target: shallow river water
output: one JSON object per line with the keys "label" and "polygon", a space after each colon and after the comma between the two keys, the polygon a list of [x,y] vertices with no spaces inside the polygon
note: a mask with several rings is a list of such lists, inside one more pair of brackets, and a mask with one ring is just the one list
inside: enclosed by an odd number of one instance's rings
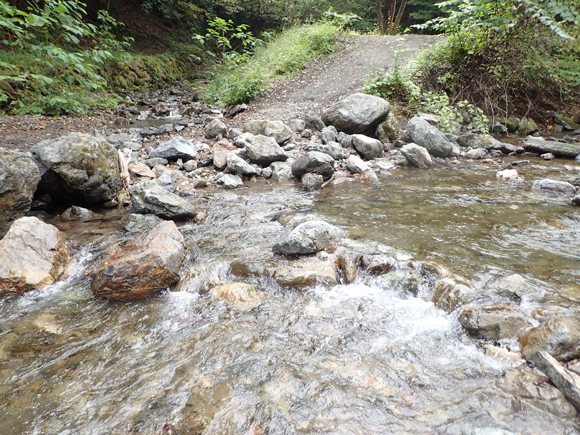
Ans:
{"label": "shallow river water", "polygon": [[[487,355],[480,341],[469,337],[458,323],[456,313],[447,314],[429,302],[433,283],[424,278],[417,293],[411,295],[395,280],[384,282],[365,275],[355,284],[303,290],[280,289],[265,270],[290,262],[271,253],[272,245],[290,231],[276,220],[282,215],[313,213],[349,231],[346,247],[361,252],[386,253],[398,259],[400,272],[414,271],[412,259],[433,261],[479,285],[492,277],[519,273],[537,287],[537,297],[521,302],[527,313],[541,307],[558,306],[577,312],[580,295],[580,208],[568,205],[565,198],[530,188],[533,179],[577,177],[580,172],[563,170],[568,161],[545,162],[532,159],[533,165],[519,169],[526,181],[517,184],[495,180],[496,165],[481,163],[465,163],[426,170],[400,169],[380,178],[381,186],[370,187],[354,182],[331,186],[315,194],[302,192],[292,184],[258,184],[233,192],[210,190],[195,201],[206,216],[204,223],[181,225],[189,250],[182,272],[200,277],[178,291],[166,291],[148,300],[131,303],[114,303],[94,298],[86,274],[132,236],[120,230],[124,214],[109,211],[100,222],[70,224],[53,217],[50,221],[66,232],[77,266],[74,274],[64,282],[17,297],[0,298],[0,434],[387,434],[460,434],[476,428],[500,428],[519,434],[576,434],[580,431],[575,411],[554,387],[543,382],[542,374],[527,367],[523,361]],[[240,281],[230,272],[235,261],[249,265],[256,273],[243,278],[259,290],[263,305],[249,312],[232,311],[206,292],[214,283]]]}

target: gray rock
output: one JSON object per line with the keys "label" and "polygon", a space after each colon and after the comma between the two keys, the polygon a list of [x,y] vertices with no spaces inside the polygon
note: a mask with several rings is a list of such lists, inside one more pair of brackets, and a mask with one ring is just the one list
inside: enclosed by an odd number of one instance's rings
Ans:
{"label": "gray rock", "polygon": [[540,190],[548,190],[563,193],[567,195],[576,195],[576,188],[571,184],[567,182],[549,179],[542,179],[534,181],[532,185],[532,189]]}
{"label": "gray rock", "polygon": [[278,144],[282,144],[292,138],[293,132],[288,126],[281,121],[266,121],[263,125],[261,134],[268,137],[272,137]]}
{"label": "gray rock", "polygon": [[256,174],[256,168],[255,168],[240,157],[234,153],[231,152],[226,155],[227,161],[227,166],[228,170],[234,174],[251,175]]}
{"label": "gray rock", "polygon": [[538,131],[538,127],[536,122],[533,120],[534,119],[522,117],[518,123],[517,128],[517,132],[519,135],[526,136]]}
{"label": "gray rock", "polygon": [[221,180],[225,189],[235,189],[240,188],[244,186],[242,178],[238,175],[230,174],[224,174],[224,175]]}
{"label": "gray rock", "polygon": [[495,123],[492,128],[491,131],[495,134],[506,135],[508,134],[508,130],[506,126],[504,124],[500,123]]}
{"label": "gray rock", "polygon": [[422,119],[423,119],[433,126],[439,129],[440,127],[440,119],[438,116],[431,114],[426,113],[422,113],[418,116]]}
{"label": "gray rock", "polygon": [[540,154],[550,153],[557,157],[567,158],[571,158],[573,159],[580,155],[580,144],[571,144],[548,140],[529,138],[524,141],[524,149],[529,152]]}
{"label": "gray rock", "polygon": [[558,114],[554,115],[554,122],[562,126],[564,130],[569,131],[574,131],[580,129],[580,125],[576,123],[570,119]]}
{"label": "gray rock", "polygon": [[197,162],[194,160],[190,160],[185,162],[184,163],[183,168],[186,172],[190,172],[196,170],[197,168]]}
{"label": "gray rock", "polygon": [[303,189],[309,191],[316,190],[321,188],[323,183],[323,176],[318,174],[307,173],[302,176],[301,181]]}
{"label": "gray rock", "polygon": [[311,151],[299,157],[292,165],[292,173],[295,178],[300,178],[307,173],[314,173],[322,175],[326,181],[334,175],[334,159],[327,154],[315,151]]}
{"label": "gray rock", "polygon": [[437,281],[435,285],[435,292],[432,301],[439,308],[449,313],[453,311],[457,308],[470,302],[475,297],[476,290],[455,278],[444,278]]}
{"label": "gray rock", "polygon": [[90,221],[98,217],[91,211],[85,208],[80,207],[76,206],[71,206],[62,213],[60,217],[62,220],[71,221]]}
{"label": "gray rock", "polygon": [[400,149],[402,153],[411,165],[421,168],[425,168],[431,166],[434,164],[429,153],[425,148],[413,143],[409,143],[411,144],[407,144]]}
{"label": "gray rock", "polygon": [[347,252],[343,249],[337,250],[337,257],[340,269],[344,278],[344,282],[348,284],[354,283],[358,277],[358,273],[355,262],[351,254]]}
{"label": "gray rock", "polygon": [[162,175],[154,181],[161,187],[171,193],[175,192],[175,187],[173,179],[170,172],[169,171],[162,173]]}
{"label": "gray rock", "polygon": [[270,165],[270,168],[272,172],[271,178],[278,182],[288,181],[293,177],[292,172],[292,168],[290,164],[283,162],[275,162]]}
{"label": "gray rock", "polygon": [[45,223],[34,217],[23,217],[13,222],[9,230],[0,242],[0,291],[0,295],[7,294],[19,294],[30,290],[41,289],[59,280],[65,273],[69,259],[69,251],[64,234],[55,227]]}
{"label": "gray rock", "polygon": [[477,148],[475,149],[470,150],[466,153],[466,157],[470,159],[476,160],[485,158],[487,156],[487,152],[486,149],[482,148]]}
{"label": "gray rock", "polygon": [[401,128],[399,122],[396,117],[392,112],[389,112],[386,119],[381,123],[377,126],[376,133],[377,138],[384,143],[389,142],[393,142],[402,133]]}
{"label": "gray rock", "polygon": [[407,127],[408,142],[414,143],[426,149],[430,155],[443,158],[450,157],[454,157],[458,155],[457,151],[452,144],[443,133],[423,119],[415,117],[408,122]]}
{"label": "gray rock", "polygon": [[62,203],[93,204],[107,202],[114,198],[120,190],[121,182],[119,173],[118,152],[114,147],[104,140],[92,136],[79,133],[71,133],[58,139],[42,141],[32,149],[42,178],[37,188],[38,194],[48,194],[56,201]]}
{"label": "gray rock", "polygon": [[371,135],[375,133],[376,127],[385,120],[390,110],[390,106],[388,102],[379,97],[358,93],[349,96],[335,104],[325,111],[322,116],[322,121],[327,125],[333,125],[340,131],[350,134],[358,133],[359,134]]}
{"label": "gray rock", "polygon": [[152,181],[142,181],[132,186],[130,193],[133,208],[136,213],[145,214],[153,214],[168,219],[194,217],[195,210],[192,204],[179,196],[164,189]]}
{"label": "gray rock", "polygon": [[551,153],[545,153],[540,155],[541,158],[547,161],[550,161],[554,159],[556,157]]}
{"label": "gray rock", "polygon": [[572,198],[571,202],[573,205],[580,206],[580,193]]}
{"label": "gray rock", "polygon": [[327,144],[322,147],[322,152],[329,155],[335,160],[340,160],[343,156],[343,151],[342,146],[335,142],[328,142]]}
{"label": "gray rock", "polygon": [[25,154],[0,148],[0,237],[3,237],[13,221],[25,215],[30,209],[34,194],[41,179],[39,169],[30,156]]}
{"label": "gray rock", "polygon": [[462,308],[459,318],[460,323],[470,334],[480,338],[488,338],[498,340],[517,337],[521,331],[530,325],[525,315],[518,310],[508,305],[498,304],[491,304],[493,305],[481,306],[470,305]]}
{"label": "gray rock", "polygon": [[245,148],[249,143],[249,139],[254,136],[252,133],[246,132],[238,136],[234,139],[234,144],[239,148]]}
{"label": "gray rock", "polygon": [[370,169],[368,164],[362,160],[359,156],[355,155],[350,155],[346,161],[346,166],[349,171],[355,174],[364,172],[365,170]]}
{"label": "gray rock", "polygon": [[337,130],[333,125],[325,127],[321,130],[319,135],[321,139],[323,144],[326,144],[330,142],[336,142],[338,134]]}
{"label": "gray rock", "polygon": [[580,319],[573,317],[557,317],[548,319],[537,326],[525,332],[520,338],[520,343],[523,355],[527,360],[531,359],[533,355],[540,351],[546,351],[559,361],[564,361],[580,357]]}
{"label": "gray rock", "polygon": [[320,131],[325,127],[325,123],[322,121],[321,117],[312,112],[307,112],[305,116],[305,129],[308,129],[312,131]]}
{"label": "gray rock", "polygon": [[[262,169],[262,174],[261,172],[262,177],[267,178],[265,179],[272,177],[272,173],[273,173],[272,169],[269,167]],[[290,169],[290,177],[291,175],[291,167]]]}
{"label": "gray rock", "polygon": [[457,143],[463,147],[470,147],[475,149],[480,148],[484,148],[489,151],[493,150],[497,150],[505,154],[509,154],[517,151],[519,147],[508,143],[501,142],[489,135],[485,134],[468,134],[457,137]]}
{"label": "gray rock", "polygon": [[580,376],[568,370],[563,366],[547,352],[541,351],[532,356],[532,360],[540,370],[544,372],[552,382],[564,395],[571,404],[576,408],[577,412],[580,412]]}
{"label": "gray rock", "polygon": [[244,133],[248,133],[252,135],[261,135],[263,131],[264,123],[267,121],[263,120],[252,120],[247,122],[244,126]]}
{"label": "gray rock", "polygon": [[230,112],[229,110],[229,115],[232,117],[242,112],[245,112],[248,108],[247,104],[239,104],[231,108]]}
{"label": "gray rock", "polygon": [[220,119],[215,118],[209,122],[205,127],[205,137],[208,139],[214,139],[221,135],[222,137],[226,137],[227,133],[227,127],[225,123],[223,123]]}
{"label": "gray rock", "polygon": [[496,428],[492,428],[488,427],[489,428],[479,428],[467,431],[462,434],[463,435],[516,435],[515,433],[505,430]]}
{"label": "gray rock", "polygon": [[293,132],[297,133],[301,133],[305,128],[305,121],[301,119],[291,119],[286,122],[286,124]]}
{"label": "gray rock", "polygon": [[160,223],[163,220],[157,216],[153,214],[148,214],[144,215],[138,214],[130,214],[128,218],[124,223],[123,226],[126,231],[136,233],[145,233],[150,231]]}
{"label": "gray rock", "polygon": [[338,137],[337,135],[337,140],[343,148],[350,148],[352,143],[352,136],[347,134],[343,132],[339,132]]}
{"label": "gray rock", "polygon": [[273,250],[275,253],[287,255],[302,254],[311,254],[325,249],[343,237],[345,233],[340,229],[323,221],[310,221],[299,225],[282,241],[274,245]]}
{"label": "gray rock", "polygon": [[276,161],[286,161],[288,158],[284,151],[273,138],[261,135],[253,136],[247,136],[246,152],[252,163],[255,163],[262,166],[267,166]]}
{"label": "gray rock", "polygon": [[164,166],[168,165],[168,160],[164,158],[150,158],[145,160],[145,164],[151,168],[155,168],[154,167],[159,165]]}
{"label": "gray rock", "polygon": [[360,180],[361,182],[368,185],[380,185],[377,174],[370,168],[365,170],[361,173]]}
{"label": "gray rock", "polygon": [[181,159],[185,162],[194,159],[197,154],[192,142],[180,136],[176,136],[163,143],[148,155],[151,158],[161,158],[169,160],[174,160]]}
{"label": "gray rock", "polygon": [[381,141],[369,137],[361,134],[352,134],[352,144],[355,149],[363,159],[370,160],[382,156],[383,152],[383,146]]}
{"label": "gray rock", "polygon": [[338,279],[335,267],[331,261],[319,261],[311,259],[303,259],[294,262],[290,265],[279,269],[276,274],[276,280],[280,286],[292,288],[301,288],[313,286],[324,286],[331,287],[338,284]]}
{"label": "gray rock", "polygon": [[390,291],[399,292],[405,294],[411,294],[417,297],[425,281],[419,276],[411,272],[398,270],[400,271],[393,271],[373,278],[372,283],[380,288]]}
{"label": "gray rock", "polygon": [[487,290],[503,297],[505,297],[519,303],[524,296],[528,296],[539,292],[536,288],[527,281],[519,274],[513,274],[507,276],[494,279],[486,285]]}

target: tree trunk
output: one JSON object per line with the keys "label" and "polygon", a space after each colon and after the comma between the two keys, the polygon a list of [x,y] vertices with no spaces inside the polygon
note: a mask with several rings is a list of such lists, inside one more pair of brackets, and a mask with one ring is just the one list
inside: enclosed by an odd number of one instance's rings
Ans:
{"label": "tree trunk", "polygon": [[389,23],[386,30],[386,34],[391,35],[395,35],[402,19],[406,6],[408,0],[401,0],[397,11],[397,4],[399,0],[391,0],[389,19]]}
{"label": "tree trunk", "polygon": [[385,35],[386,34],[385,27],[385,22],[383,13],[382,8],[382,0],[376,0],[376,10],[379,28],[380,33],[381,35]]}
{"label": "tree trunk", "polygon": [[400,4],[398,13],[395,20],[392,31],[391,35],[395,35],[402,19],[406,6],[408,0],[402,0],[401,4]]}

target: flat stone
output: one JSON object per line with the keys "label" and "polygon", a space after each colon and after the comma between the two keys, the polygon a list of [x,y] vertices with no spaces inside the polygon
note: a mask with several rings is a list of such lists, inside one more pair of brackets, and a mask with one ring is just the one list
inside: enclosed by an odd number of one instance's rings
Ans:
{"label": "flat stone", "polygon": [[517,337],[519,333],[530,325],[525,315],[518,310],[508,305],[498,304],[491,304],[493,305],[481,306],[470,305],[462,308],[459,318],[460,323],[470,334],[480,338],[488,338],[498,340]]}
{"label": "flat stone", "polygon": [[130,195],[134,212],[142,214],[154,214],[167,219],[195,217],[195,208],[191,203],[177,195],[166,190],[154,182],[145,180],[133,185],[130,191]]}
{"label": "flat stone", "polygon": [[540,139],[530,138],[524,141],[524,149],[529,152],[540,154],[550,153],[557,157],[569,158],[573,159],[580,155],[580,144],[571,144]]}
{"label": "flat stone", "polygon": [[182,161],[186,161],[196,158],[197,153],[192,142],[180,136],[175,136],[163,143],[149,154],[149,158],[161,158],[174,161],[178,159],[182,159]]}
{"label": "flat stone", "polygon": [[276,274],[276,280],[281,287],[301,288],[321,285],[319,286],[331,287],[338,284],[338,277],[333,263],[329,261],[321,261],[310,259],[304,259],[293,262],[290,266],[280,268]]}

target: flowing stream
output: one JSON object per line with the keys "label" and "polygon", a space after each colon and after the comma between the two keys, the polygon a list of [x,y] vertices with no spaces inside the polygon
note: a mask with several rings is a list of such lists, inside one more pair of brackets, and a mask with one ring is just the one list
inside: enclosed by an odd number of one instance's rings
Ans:
{"label": "flowing stream", "polygon": [[[496,165],[471,163],[421,170],[403,168],[381,178],[381,186],[371,187],[355,182],[333,185],[317,193],[305,193],[292,184],[259,184],[238,191],[208,190],[194,200],[207,217],[201,224],[180,224],[189,250],[181,273],[199,276],[193,285],[134,303],[107,302],[91,295],[88,272],[133,236],[121,230],[125,212],[103,212],[103,220],[85,223],[48,220],[66,232],[77,266],[71,278],[42,290],[0,300],[0,434],[7,434],[372,434],[460,434],[475,428],[497,427],[519,434],[577,434],[580,430],[574,408],[521,359],[500,358],[486,353],[481,341],[467,336],[454,313],[448,314],[431,304],[432,282],[424,278],[412,294],[397,279],[384,282],[365,275],[355,284],[303,290],[281,289],[265,270],[290,262],[271,253],[272,245],[290,231],[276,220],[279,216],[312,213],[349,231],[349,248],[390,254],[399,260],[397,274],[414,273],[412,258],[433,261],[478,284],[496,276],[520,273],[538,289],[538,297],[521,302],[527,313],[546,307],[565,307],[577,313],[580,296],[580,210],[551,192],[530,190],[532,180],[542,178],[562,179],[580,174],[566,161],[545,162],[532,158],[532,165],[518,169],[526,180],[517,184],[495,180]],[[261,294],[263,305],[249,312],[233,311],[206,292],[214,283],[240,281],[252,283]],[[254,272],[242,278],[232,274],[236,261]]]}

